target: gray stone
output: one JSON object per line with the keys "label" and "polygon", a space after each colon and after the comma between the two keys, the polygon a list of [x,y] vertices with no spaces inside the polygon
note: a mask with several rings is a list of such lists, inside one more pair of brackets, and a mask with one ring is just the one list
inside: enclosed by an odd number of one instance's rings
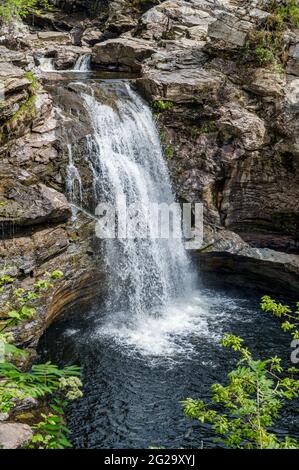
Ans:
{"label": "gray stone", "polygon": [[210,92],[216,93],[221,84],[221,76],[218,74],[213,74],[202,69],[198,70],[190,68],[192,69],[182,69],[170,72],[154,70],[151,70],[143,76],[145,77],[137,81],[137,82],[149,100],[159,100],[167,99],[177,103],[190,103],[197,99],[201,99],[204,94]]}
{"label": "gray stone", "polygon": [[243,144],[246,150],[252,151],[262,147],[264,145],[266,130],[263,120],[256,115],[236,105],[231,104],[230,106],[221,108],[220,111],[222,115],[219,122],[220,129],[225,133],[227,133],[232,136],[239,137]]}
{"label": "gray stone", "polygon": [[240,48],[244,46],[247,34],[249,30],[253,28],[252,23],[245,21],[241,20],[235,16],[231,14],[227,13],[223,13],[218,19],[209,25],[208,30],[208,37],[212,40],[211,47],[215,47],[218,49],[224,48],[225,49]]}
{"label": "gray stone", "polygon": [[250,247],[244,240],[235,233],[225,230],[221,230],[208,239],[205,246],[193,253],[194,259],[198,261],[201,271],[207,273],[217,273],[225,276],[226,282],[242,286],[264,289],[265,292],[272,292],[293,295],[297,296],[299,285],[299,256],[280,252],[268,249],[259,249]]}
{"label": "gray stone", "polygon": [[155,52],[155,48],[150,42],[136,38],[125,37],[121,37],[117,39],[111,39],[95,45],[92,52],[92,61],[95,65],[103,67],[114,66],[121,70],[136,72],[140,71],[141,69],[142,62],[149,57]]}
{"label": "gray stone", "polygon": [[70,36],[69,33],[53,31],[43,31],[37,33],[38,38],[40,41],[49,42],[56,42],[60,43],[62,42],[66,44],[71,42]]}
{"label": "gray stone", "polygon": [[3,449],[17,449],[22,447],[32,438],[33,434],[31,427],[25,424],[19,423],[0,423],[0,443]]}

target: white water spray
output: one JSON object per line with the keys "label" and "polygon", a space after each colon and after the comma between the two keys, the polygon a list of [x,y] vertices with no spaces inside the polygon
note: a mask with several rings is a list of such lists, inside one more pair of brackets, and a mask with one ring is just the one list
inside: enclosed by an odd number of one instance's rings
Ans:
{"label": "white water spray", "polygon": [[52,58],[48,58],[44,57],[39,59],[40,67],[40,68],[42,72],[50,72],[55,71],[54,59]]}
{"label": "white water spray", "polygon": [[[150,355],[172,355],[179,347],[175,337],[186,337],[195,327],[203,332],[207,329],[206,318],[202,313],[205,309],[202,302],[190,300],[193,295],[194,276],[185,251],[183,238],[122,238],[101,240],[109,275],[107,296],[104,309],[106,313],[105,323],[95,332],[95,336],[113,337],[116,342]],[[100,201],[114,206],[119,199],[126,199],[127,205],[139,203],[142,214],[141,220],[145,220],[149,230],[155,221],[147,218],[149,203],[174,203],[174,197],[157,130],[150,109],[126,82],[116,82],[113,84],[91,85],[79,84],[82,98],[93,128],[93,133],[87,137],[87,157],[93,176],[93,190],[95,207]]]}
{"label": "white water spray", "polygon": [[90,71],[91,67],[90,68],[91,59],[91,55],[89,54],[83,54],[85,55],[81,55],[76,62],[73,71],[80,72],[86,72]]}
{"label": "white water spray", "polygon": [[67,184],[67,191],[68,197],[71,203],[82,204],[83,197],[82,194],[82,183],[79,171],[75,165],[73,159],[73,152],[71,144],[67,144],[68,157],[67,176],[66,180]]}
{"label": "white water spray", "polygon": [[[155,202],[171,204],[174,200],[168,172],[163,156],[158,135],[150,110],[126,83],[118,90],[118,94],[112,106],[98,102],[92,95],[86,93],[82,95],[94,129],[93,139],[89,144],[89,159],[94,173],[94,189],[98,202],[108,202],[115,205],[119,198],[126,199],[127,205],[141,203],[140,210],[144,212],[140,218],[151,227],[155,220],[147,220],[147,210],[150,204]],[[117,304],[118,308],[124,309],[132,314],[146,315],[150,312],[160,311],[161,307],[190,288],[190,271],[182,240],[171,238],[166,240],[160,239],[142,239],[124,238],[105,241],[105,254],[107,263],[112,271],[111,280],[112,292],[109,299],[112,309]]]}

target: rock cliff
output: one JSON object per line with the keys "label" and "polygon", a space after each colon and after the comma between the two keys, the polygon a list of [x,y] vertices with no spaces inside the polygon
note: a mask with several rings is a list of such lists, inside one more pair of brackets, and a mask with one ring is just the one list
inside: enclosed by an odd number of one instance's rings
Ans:
{"label": "rock cliff", "polygon": [[[93,223],[83,215],[74,222],[66,190],[67,151],[60,106],[79,106],[74,91],[70,87],[64,94],[65,104],[57,102],[57,85],[51,86],[40,71],[43,58],[51,59],[58,70],[71,69],[80,55],[91,53],[93,69],[113,70],[137,74],[136,85],[152,107],[156,117],[177,196],[180,201],[204,202],[205,242],[203,249],[195,254],[204,270],[223,272],[234,283],[246,282],[276,291],[297,293],[299,284],[299,218],[299,64],[298,16],[294,18],[277,7],[289,3],[264,1],[210,0],[123,1],[97,2],[65,0],[53,2],[56,8],[51,12],[41,13],[35,23],[28,17],[26,27],[1,25],[0,78],[4,94],[0,104],[1,149],[0,154],[0,221],[1,229],[0,252],[0,269],[17,277],[21,285],[27,285],[42,273],[58,266],[65,272],[65,278],[57,291],[51,293],[51,298],[38,323],[19,341],[36,344],[32,331],[41,333],[49,321],[75,301],[92,298],[96,287],[100,294],[103,282],[103,268],[93,242]],[[83,114],[79,120],[71,117],[77,139],[88,132]]]}

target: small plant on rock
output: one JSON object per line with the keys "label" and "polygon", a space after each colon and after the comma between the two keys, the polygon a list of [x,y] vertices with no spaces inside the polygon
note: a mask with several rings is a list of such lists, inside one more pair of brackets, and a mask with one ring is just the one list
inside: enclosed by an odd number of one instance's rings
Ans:
{"label": "small plant on rock", "polygon": [[158,112],[169,111],[173,109],[174,105],[172,101],[161,100],[157,100],[152,103],[152,107],[154,111]]}
{"label": "small plant on rock", "polygon": [[0,6],[0,20],[7,21],[11,21],[14,19],[24,18],[30,14],[39,12],[41,8],[50,9],[50,5],[48,0],[4,0]]}
{"label": "small plant on rock", "polygon": [[275,15],[279,17],[283,23],[290,27],[299,28],[299,5],[297,0],[283,0],[279,2],[273,2],[272,6],[272,10],[275,14]]}

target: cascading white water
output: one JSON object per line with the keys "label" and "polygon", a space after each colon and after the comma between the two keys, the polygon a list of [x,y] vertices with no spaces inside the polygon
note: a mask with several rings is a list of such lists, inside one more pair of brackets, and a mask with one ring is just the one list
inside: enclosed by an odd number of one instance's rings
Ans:
{"label": "cascading white water", "polygon": [[[94,174],[94,191],[98,202],[108,202],[115,205],[119,198],[126,199],[127,206],[136,203],[141,204],[141,220],[147,221],[150,230],[155,219],[147,218],[149,205],[154,202],[171,204],[174,200],[168,172],[163,156],[158,134],[149,109],[141,99],[125,84],[112,106],[98,102],[91,94],[83,93],[83,98],[94,129],[94,136],[88,139],[89,147],[89,160]],[[111,285],[112,291],[109,298],[111,304],[137,315],[148,315],[149,311],[156,312],[177,296],[179,296],[190,287],[190,271],[182,240],[177,238],[166,239],[132,238],[105,240],[105,255],[111,271]]]}
{"label": "cascading white water", "polygon": [[90,71],[91,54],[85,54],[83,55],[81,55],[76,62],[73,70],[77,72],[85,72]]}
{"label": "cascading white water", "polygon": [[[82,204],[82,183],[79,171],[75,165],[73,159],[73,152],[71,144],[67,144],[68,157],[67,176],[66,180],[67,186],[67,191],[68,197],[71,203]],[[76,212],[76,209],[73,205],[73,211]]]}
{"label": "cascading white water", "polygon": [[[99,337],[110,338],[130,354],[136,350],[151,357],[172,356],[181,352],[193,351],[192,334],[196,331],[205,336],[209,334],[206,303],[194,288],[196,279],[187,257],[182,238],[148,238],[128,237],[111,239],[99,240],[107,267],[108,278],[106,298],[101,308],[101,315],[96,314],[101,325],[93,334],[97,341]],[[90,121],[92,132],[86,138],[87,151],[86,158],[93,176],[93,191],[94,207],[99,203],[108,203],[114,207],[119,199],[126,200],[127,207],[136,202],[141,215],[139,221],[145,220],[150,233],[156,220],[148,216],[148,208],[151,203],[173,203],[174,196],[158,133],[150,109],[140,97],[133,91],[127,82],[117,81],[98,84],[76,83]],[[73,172],[73,160],[70,153],[68,174],[76,179],[78,175]]]}
{"label": "cascading white water", "polygon": [[54,60],[53,58],[48,58],[44,57],[39,59],[40,67],[40,69],[44,72],[48,72],[55,71]]}
{"label": "cascading white water", "polygon": [[[90,71],[91,55],[89,54],[84,54],[80,56],[79,57],[74,66],[74,68],[66,70],[59,70],[59,73],[72,72],[86,72]],[[39,60],[41,72],[53,72],[57,71],[58,72],[55,67],[54,60],[53,58],[42,57]]]}

